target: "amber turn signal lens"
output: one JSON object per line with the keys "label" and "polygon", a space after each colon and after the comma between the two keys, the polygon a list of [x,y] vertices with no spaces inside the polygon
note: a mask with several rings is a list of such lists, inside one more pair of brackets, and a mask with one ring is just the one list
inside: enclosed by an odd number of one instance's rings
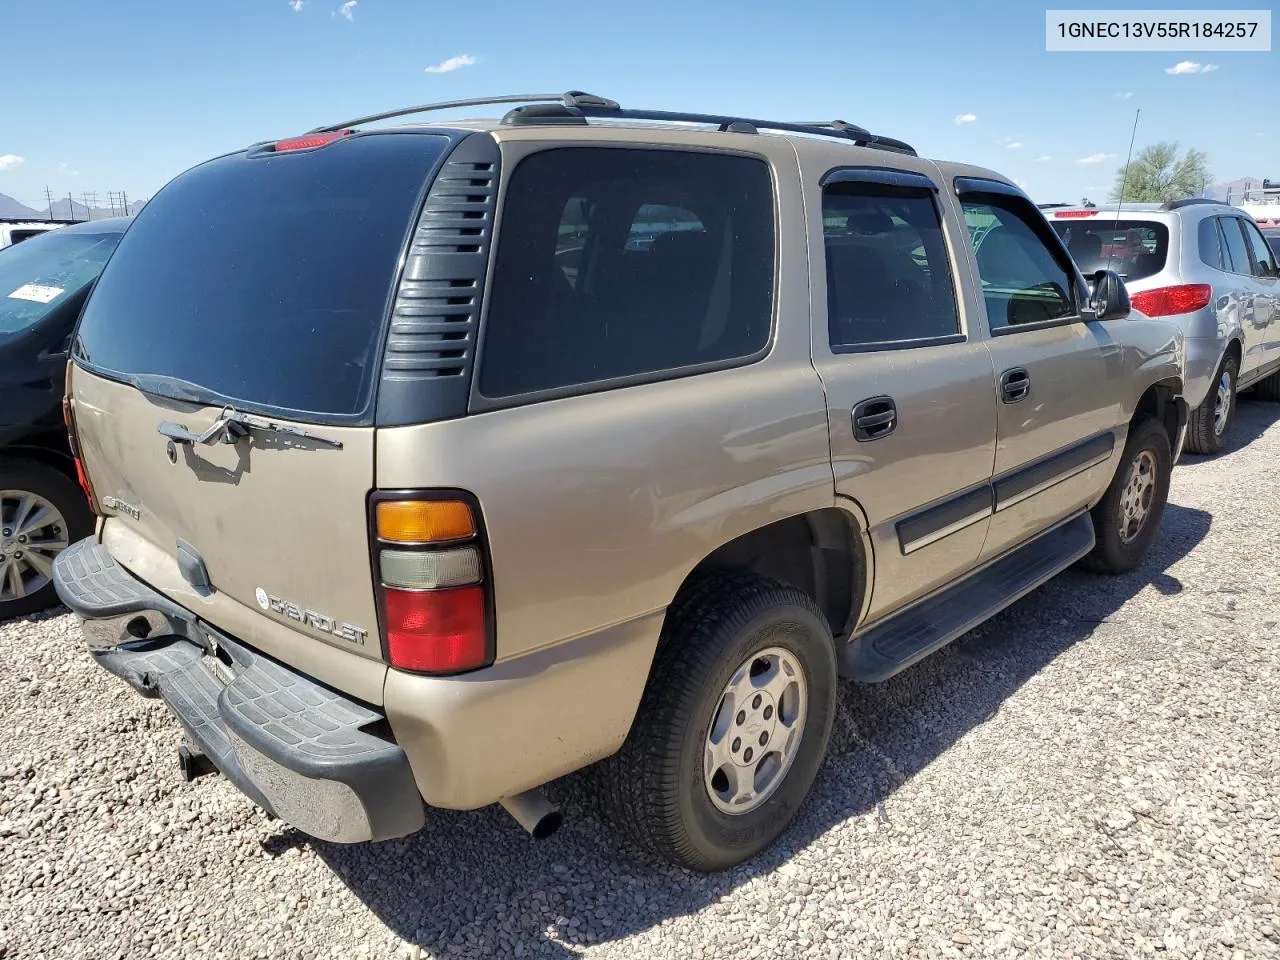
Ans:
{"label": "amber turn signal lens", "polygon": [[401,543],[429,543],[451,541],[473,537],[476,532],[474,520],[469,505],[460,501],[383,501],[376,504],[376,523],[378,537],[383,540]]}

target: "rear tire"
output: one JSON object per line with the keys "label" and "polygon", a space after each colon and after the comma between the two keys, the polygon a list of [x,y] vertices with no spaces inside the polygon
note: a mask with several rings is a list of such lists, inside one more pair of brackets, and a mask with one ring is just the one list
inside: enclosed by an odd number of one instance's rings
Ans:
{"label": "rear tire", "polygon": [[[1235,415],[1237,397],[1238,363],[1232,355],[1228,354],[1223,359],[1206,398],[1189,416],[1186,443],[1187,450],[1195,454],[1208,455],[1219,453],[1223,448]],[[1224,416],[1219,415],[1223,404],[1227,405]]]}
{"label": "rear tire", "polygon": [[[68,545],[91,534],[93,529],[93,515],[78,484],[53,467],[36,461],[0,458],[0,558],[0,620],[32,613],[55,605],[58,601],[52,578],[43,571],[61,549],[51,546],[56,543]],[[25,529],[40,518],[37,508],[54,510],[58,516],[36,529]],[[23,529],[16,526],[21,510],[25,515]]]}
{"label": "rear tire", "polygon": [[1143,561],[1159,529],[1167,501],[1172,467],[1171,444],[1165,428],[1155,420],[1145,419],[1132,426],[1116,473],[1104,496],[1091,512],[1096,541],[1095,549],[1080,562],[1082,566],[1095,572],[1117,574],[1132,570]]}
{"label": "rear tire", "polygon": [[669,611],[650,676],[634,724],[620,752],[600,766],[601,797],[606,817],[643,849],[691,870],[723,870],[751,858],[773,842],[791,823],[823,760],[836,708],[837,672],[830,627],[812,599],[794,588],[746,572],[721,571],[705,575],[684,588]]}
{"label": "rear tire", "polygon": [[1280,401],[1280,371],[1270,375],[1257,383],[1254,392],[1257,399],[1272,402]]}

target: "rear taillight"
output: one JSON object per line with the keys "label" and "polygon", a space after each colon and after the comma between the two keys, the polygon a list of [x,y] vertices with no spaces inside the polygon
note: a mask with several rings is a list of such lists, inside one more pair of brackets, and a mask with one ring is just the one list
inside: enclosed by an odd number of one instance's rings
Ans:
{"label": "rear taillight", "polygon": [[[93,512],[98,513],[97,501],[88,475],[82,460],[75,421],[74,402],[69,395],[62,399],[62,408],[64,423],[66,427],[69,447],[73,458],[78,482],[84,493]],[[68,379],[68,390],[71,385]]]}
{"label": "rear taillight", "polygon": [[1130,295],[1131,307],[1151,317],[1163,317],[1191,312],[1207,306],[1212,297],[1212,287],[1207,284],[1188,284],[1153,289]]}
{"label": "rear taillight", "polygon": [[455,493],[427,494],[379,493],[371,501],[371,532],[379,593],[381,623],[388,663],[401,670],[432,674],[452,674],[483,667],[493,661],[491,587],[489,583],[486,548],[476,503]]}

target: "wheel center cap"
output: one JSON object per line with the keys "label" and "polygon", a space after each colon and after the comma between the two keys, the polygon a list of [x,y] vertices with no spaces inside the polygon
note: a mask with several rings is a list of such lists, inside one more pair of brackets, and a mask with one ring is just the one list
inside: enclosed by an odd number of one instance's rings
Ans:
{"label": "wheel center cap", "polygon": [[0,553],[7,554],[16,551],[19,545],[16,538],[7,538],[9,539],[0,540]]}
{"label": "wheel center cap", "polygon": [[[754,767],[762,756],[775,749],[772,745],[777,725],[777,706],[772,696],[767,693],[760,691],[749,700],[744,708],[746,715],[745,722],[733,729],[732,736],[739,741],[739,747],[734,753],[734,762],[741,767]],[[755,702],[758,697],[760,703]]]}

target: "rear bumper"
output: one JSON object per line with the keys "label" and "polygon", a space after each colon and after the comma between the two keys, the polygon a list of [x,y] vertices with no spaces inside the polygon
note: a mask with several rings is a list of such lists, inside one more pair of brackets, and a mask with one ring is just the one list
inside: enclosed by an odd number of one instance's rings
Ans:
{"label": "rear bumper", "polygon": [[413,833],[424,824],[423,802],[404,751],[396,744],[366,731],[385,716],[233,641],[131,575],[98,543],[89,538],[62,552],[54,564],[54,578],[59,598],[82,619],[86,645],[96,661],[145,696],[161,698],[181,722],[188,736],[238,788],[263,808],[310,835],[337,843],[388,839]]}

